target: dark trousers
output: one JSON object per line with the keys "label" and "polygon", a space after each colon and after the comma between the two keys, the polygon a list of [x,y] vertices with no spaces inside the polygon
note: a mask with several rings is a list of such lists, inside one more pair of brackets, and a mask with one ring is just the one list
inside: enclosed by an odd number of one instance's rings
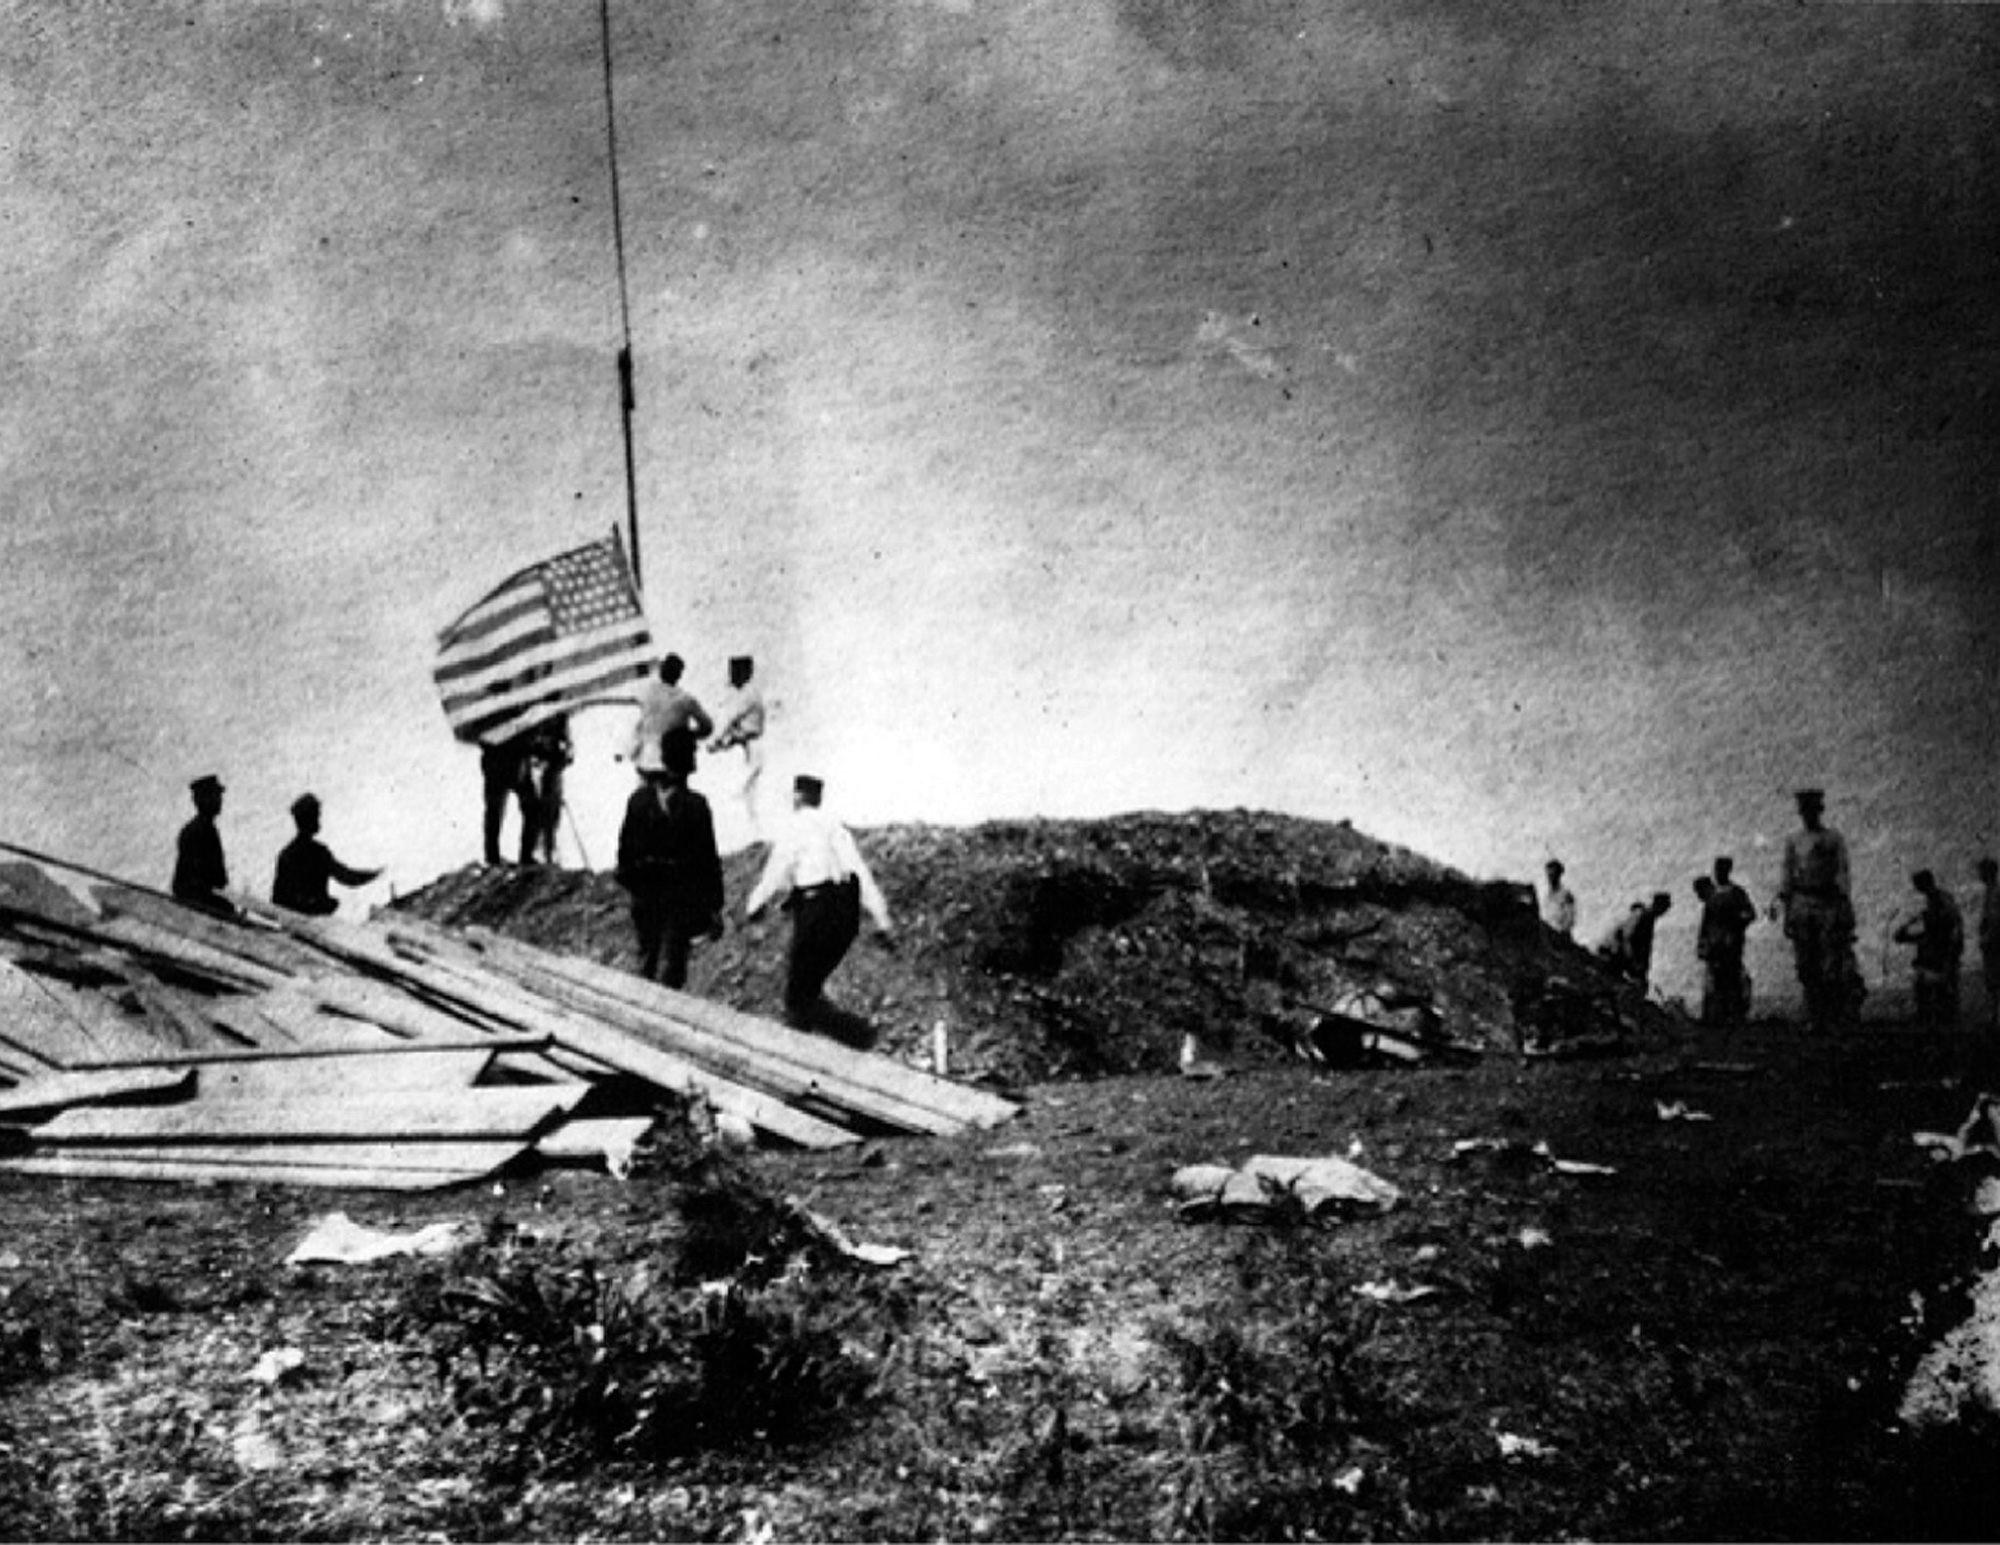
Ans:
{"label": "dark trousers", "polygon": [[785,994],[786,1021],[801,1028],[810,1024],[820,1001],[823,986],[858,935],[861,915],[859,882],[851,878],[843,883],[822,885],[794,893],[790,902],[793,926]]}
{"label": "dark trousers", "polygon": [[1914,970],[1913,979],[1916,1020],[1920,1028],[1940,1033],[1954,1033],[1959,1026],[1959,969],[1955,963],[1946,967],[1919,967]]}
{"label": "dark trousers", "polygon": [[555,843],[563,807],[563,768],[558,765],[546,765],[538,776],[531,771],[525,778],[521,796],[523,808],[522,863],[541,862],[553,865],[555,859]]}
{"label": "dark trousers", "polygon": [[533,790],[525,771],[517,761],[490,750],[482,756],[482,777],[484,801],[484,859],[488,865],[499,865],[501,831],[509,801],[518,799],[521,815],[521,862],[531,862],[535,825]]}
{"label": "dark trousers", "polygon": [[692,942],[698,931],[696,924],[685,916],[670,897],[635,893],[632,898],[632,914],[640,957],[639,975],[674,989],[685,987]]}
{"label": "dark trousers", "polygon": [[1747,1022],[1750,1003],[1750,986],[1741,951],[1714,950],[1707,959],[1701,1019],[1704,1024],[1732,1028],[1739,1027]]}

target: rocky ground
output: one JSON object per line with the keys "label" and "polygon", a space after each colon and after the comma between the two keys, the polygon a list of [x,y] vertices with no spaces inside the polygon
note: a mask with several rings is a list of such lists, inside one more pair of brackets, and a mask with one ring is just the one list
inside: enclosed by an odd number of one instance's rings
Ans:
{"label": "rocky ground", "polygon": [[[1905,1380],[1925,1346],[1963,1315],[1979,1237],[1965,1210],[1979,1166],[1932,1161],[1910,1134],[1956,1127],[1995,1068],[1983,1046],[1929,1043],[1886,1019],[1822,1043],[1775,1019],[1727,1036],[1604,994],[1588,966],[1520,931],[1515,900],[1336,828],[1235,816],[863,835],[905,926],[897,954],[860,949],[835,984],[886,1052],[915,1056],[940,1016],[969,1064],[1021,1094],[1016,1123],[952,1141],[885,1140],[837,1155],[706,1150],[682,1127],[632,1180],[563,1172],[415,1200],[262,1189],[0,1183],[0,1531],[18,1538],[1909,1538],[1983,1535],[1999,1491],[1992,1430],[1976,1412],[1919,1433],[1897,1419]],[[1169,1192],[1177,1168],[1262,1154],[1348,1156],[1401,1193],[1385,1213],[1191,1220]],[[1313,1066],[1282,1044],[1293,1018],[1335,987],[1388,982],[1428,991],[1461,1055],[1408,1066]],[[627,947],[618,896],[587,876],[460,876],[420,902],[438,916],[481,899],[484,921],[610,960]],[[382,1229],[456,1220],[473,1240],[452,1257],[339,1267],[283,1264],[307,1226],[334,1207]],[[782,934],[737,930],[702,956],[697,986],[758,1008],[773,998]],[[654,1367],[722,1343],[727,1387],[656,1421]],[[1184,1026],[1225,1050],[1229,1076],[1189,1081],[1172,1070]],[[1583,1020],[1552,1032],[1525,1009],[1552,979]],[[855,1265],[807,1217],[906,1258]],[[580,1390],[622,1430],[573,1439]],[[1567,1042],[1574,1055],[1521,1056],[1521,1040]],[[778,1390],[785,1404],[727,1404],[744,1390]]]}

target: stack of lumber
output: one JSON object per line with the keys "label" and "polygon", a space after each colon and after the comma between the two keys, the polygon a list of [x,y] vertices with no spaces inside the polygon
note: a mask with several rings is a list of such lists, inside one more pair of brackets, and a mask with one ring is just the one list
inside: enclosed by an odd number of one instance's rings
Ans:
{"label": "stack of lumber", "polygon": [[0,866],[0,1172],[81,1177],[422,1189],[473,1181],[529,1160],[601,1159],[617,1169],[663,1106],[690,1102],[733,1117],[770,1142],[829,1149],[877,1134],[947,1135],[1009,1120],[1016,1107],[995,1096],[599,965],[488,934],[393,917],[362,923],[300,917],[239,897],[240,919],[211,915],[125,883],[99,883],[86,902],[31,865]]}

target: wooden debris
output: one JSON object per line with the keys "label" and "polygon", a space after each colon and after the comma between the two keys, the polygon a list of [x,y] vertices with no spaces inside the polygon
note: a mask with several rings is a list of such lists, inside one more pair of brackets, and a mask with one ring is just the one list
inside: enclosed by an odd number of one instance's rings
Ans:
{"label": "wooden debris", "polygon": [[40,1120],[7,1132],[31,1150],[0,1160],[8,1173],[71,1177],[422,1189],[474,1180],[531,1154],[562,1163],[585,1158],[623,1174],[660,1098],[700,1103],[730,1129],[814,1149],[856,1144],[865,1130],[944,1135],[1008,1120],[1017,1108],[987,1093],[599,966],[489,935],[468,937],[409,919],[367,924],[295,916],[238,895],[241,919],[221,918],[87,870],[98,881],[96,913],[54,883],[23,874],[0,886],[0,951],[38,974],[0,963],[0,984],[20,1012],[0,1012],[0,1112]]}
{"label": "wooden debris", "polygon": [[121,1099],[169,1096],[191,1092],[196,1078],[192,1069],[133,1068],[97,1071],[54,1073],[22,1081],[11,1089],[0,1091],[0,1115],[15,1116]]}
{"label": "wooden debris", "polygon": [[36,1142],[58,1145],[87,1143],[324,1142],[506,1139],[526,1142],[580,1101],[590,1086],[576,1084],[458,1089],[409,1095],[380,1095],[363,1100],[337,1095],[295,1099],[240,1100],[199,1098],[182,1104],[142,1107],[96,1107],[71,1109],[32,1130]]}

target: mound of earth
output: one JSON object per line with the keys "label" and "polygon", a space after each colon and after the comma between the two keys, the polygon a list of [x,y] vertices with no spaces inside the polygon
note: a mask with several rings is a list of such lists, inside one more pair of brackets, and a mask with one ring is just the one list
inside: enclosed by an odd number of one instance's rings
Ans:
{"label": "mound of earth", "polygon": [[[937,1023],[947,1025],[953,1075],[1008,1083],[1173,1069],[1187,1034],[1239,1066],[1287,1059],[1358,992],[1393,1006],[1439,1049],[1559,1050],[1653,1039],[1670,1019],[1583,950],[1540,926],[1530,887],[1478,880],[1339,823],[1234,811],[1128,815],[1095,821],[1007,820],[965,829],[903,824],[856,832],[898,920],[894,950],[863,938],[830,983],[844,1033],[884,1054],[925,1058]],[[551,948],[631,969],[635,953],[625,894],[610,875],[542,868],[467,867],[395,902],[396,909],[452,926],[482,926]],[[761,848],[727,857],[724,880],[734,909],[724,939],[697,947],[688,990],[752,1012],[774,1014],[781,1000],[785,922],[742,923],[739,910],[764,861]]]}

